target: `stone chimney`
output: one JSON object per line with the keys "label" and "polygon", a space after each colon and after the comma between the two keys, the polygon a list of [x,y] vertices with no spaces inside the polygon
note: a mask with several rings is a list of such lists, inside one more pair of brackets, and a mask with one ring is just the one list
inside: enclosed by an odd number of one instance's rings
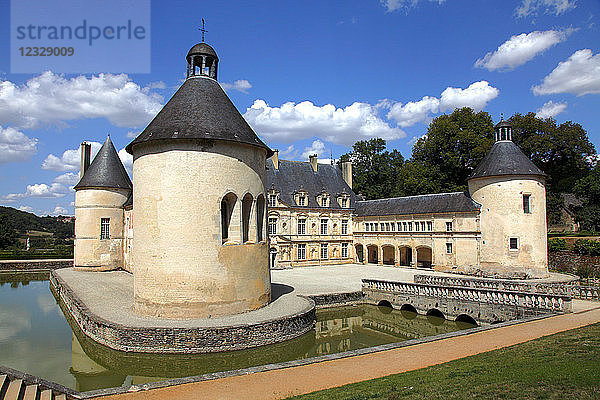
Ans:
{"label": "stone chimney", "polygon": [[85,142],[81,142],[81,149],[80,153],[81,157],[80,178],[81,179],[87,170],[90,165],[91,161],[91,145]]}
{"label": "stone chimney", "polygon": [[278,150],[276,149],[272,151],[274,152],[273,155],[271,157],[272,163],[273,161],[274,169],[277,170],[279,169],[279,165]]}
{"label": "stone chimney", "polygon": [[353,174],[352,166],[352,162],[342,162],[342,172],[343,178],[350,188],[352,189],[352,172]]}
{"label": "stone chimney", "polygon": [[309,155],[309,161],[314,172],[316,173],[317,171],[318,165],[317,158],[317,154],[312,154],[314,155]]}

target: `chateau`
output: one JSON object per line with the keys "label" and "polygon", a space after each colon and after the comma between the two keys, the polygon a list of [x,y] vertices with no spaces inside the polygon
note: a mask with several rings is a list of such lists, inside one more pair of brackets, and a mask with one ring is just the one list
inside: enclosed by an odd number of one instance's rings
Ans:
{"label": "chateau", "polygon": [[539,278],[548,276],[547,262],[545,176],[512,141],[512,128],[505,120],[496,125],[496,143],[468,180],[468,193],[447,193],[364,201],[352,191],[352,163],[343,163],[341,167],[317,163],[316,154],[307,162],[279,160],[278,153],[268,148],[251,129],[217,82],[218,58],[212,47],[200,42],[187,53],[187,79],[144,131],[125,148],[133,157],[133,185],[124,168],[109,137],[90,164],[90,147],[82,143],[82,176],[75,188],[75,269],[102,271],[122,268],[134,274],[134,310],[142,315],[176,318],[230,315],[260,308],[270,302],[270,268],[355,263],[426,268],[481,276],[515,278]]}

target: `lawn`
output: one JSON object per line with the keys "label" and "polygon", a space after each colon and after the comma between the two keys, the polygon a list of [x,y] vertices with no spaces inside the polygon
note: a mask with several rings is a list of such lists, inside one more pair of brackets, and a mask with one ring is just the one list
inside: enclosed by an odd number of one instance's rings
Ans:
{"label": "lawn", "polygon": [[336,399],[353,400],[382,399],[389,400],[408,399],[600,399],[600,323],[590,326],[553,335],[525,343],[418,370],[353,384],[292,398],[296,400]]}

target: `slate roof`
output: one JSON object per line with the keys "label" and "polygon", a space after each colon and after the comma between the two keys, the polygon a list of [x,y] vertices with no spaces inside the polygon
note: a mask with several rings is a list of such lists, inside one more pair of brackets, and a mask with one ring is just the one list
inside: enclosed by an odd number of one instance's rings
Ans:
{"label": "slate roof", "polygon": [[537,167],[521,150],[516,144],[511,141],[499,141],[494,144],[489,152],[475,169],[469,179],[492,176],[515,175],[529,175],[546,176],[546,174]]}
{"label": "slate roof", "polygon": [[261,141],[236,108],[215,79],[203,77],[194,77],[187,79],[179,89],[139,136],[134,139],[125,149],[132,154],[132,149],[136,144],[161,140],[204,139],[215,139],[248,144],[264,148],[267,152],[267,158],[274,153]]}
{"label": "slate roof", "polygon": [[74,188],[76,190],[90,188],[109,188],[132,189],[132,183],[125,169],[111,140],[108,136],[104,143],[92,162],[79,182]]}
{"label": "slate roof", "polygon": [[[267,162],[267,169],[266,173],[267,181],[267,191],[273,187],[279,192],[279,200],[291,206],[302,208],[296,205],[294,198],[294,193],[304,189],[308,194],[308,204],[304,208],[313,208],[342,209],[337,201],[338,194],[348,193],[350,201],[349,208],[353,209],[358,198],[356,195],[343,179],[341,170],[336,165],[318,164],[316,174],[313,170],[309,162],[304,162],[279,160],[279,169],[275,170],[271,158]],[[321,207],[318,203],[316,198],[324,191],[329,194],[330,202],[329,200],[330,207]]]}
{"label": "slate roof", "polygon": [[472,212],[480,210],[480,205],[463,192],[457,192],[453,193],[442,193],[384,199],[361,201],[356,202],[355,213],[358,216],[371,216],[421,214],[459,212]]}
{"label": "slate roof", "polygon": [[190,49],[186,57],[190,57],[191,55],[198,54],[202,54],[214,56],[218,61],[218,57],[214,49],[209,45],[203,42],[195,45]]}

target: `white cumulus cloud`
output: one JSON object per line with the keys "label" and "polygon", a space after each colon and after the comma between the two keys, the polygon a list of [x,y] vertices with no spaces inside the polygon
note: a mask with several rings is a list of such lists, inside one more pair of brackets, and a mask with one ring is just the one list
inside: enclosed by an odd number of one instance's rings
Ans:
{"label": "white cumulus cloud", "polygon": [[37,151],[37,139],[28,137],[24,134],[16,129],[11,127],[4,128],[0,125],[0,163],[17,162],[28,161]]}
{"label": "white cumulus cloud", "polygon": [[68,186],[75,186],[79,181],[79,174],[70,172],[68,172],[57,176],[54,180],[54,182],[62,184]]}
{"label": "white cumulus cloud", "polygon": [[49,185],[44,183],[29,185],[28,184],[25,193],[14,193],[8,194],[2,197],[3,200],[10,202],[25,198],[60,198],[65,196],[71,191],[68,187],[60,183],[55,182]]}
{"label": "white cumulus cloud", "polygon": [[[407,11],[417,6],[420,0],[381,0],[381,4],[386,8],[388,12],[390,12],[398,10],[402,10]],[[435,2],[441,4],[445,2],[445,0],[428,0],[431,2]]]}
{"label": "white cumulus cloud", "polygon": [[515,9],[515,15],[520,18],[524,17],[537,15],[540,10],[548,14],[553,14],[557,16],[566,12],[576,7],[576,0],[523,0],[520,6]]}
{"label": "white cumulus cloud", "polygon": [[536,117],[545,119],[546,118],[553,117],[565,111],[568,105],[566,102],[560,103],[555,103],[552,101],[548,101],[540,108],[536,112]]}
{"label": "white cumulus cloud", "polygon": [[[78,148],[65,150],[60,157],[50,154],[45,159],[42,164],[42,169],[62,172],[63,171],[79,171],[81,163],[81,145]],[[91,159],[93,159],[103,144],[96,142],[88,142],[91,146]]]}
{"label": "white cumulus cloud", "polygon": [[323,156],[325,153],[325,145],[322,141],[317,139],[312,142],[311,146],[307,147],[305,147],[303,152],[301,156],[303,159],[307,159],[311,155],[319,155]]}
{"label": "white cumulus cloud", "polygon": [[252,87],[251,83],[247,80],[243,79],[241,80],[237,80],[232,83],[220,83],[221,87],[226,91],[231,90],[236,90],[243,93],[248,93],[248,90],[252,88]]}
{"label": "white cumulus cloud", "polygon": [[24,205],[22,205],[18,207],[18,210],[26,212],[33,213],[34,211],[33,207],[28,206]]}
{"label": "white cumulus cloud", "polygon": [[533,87],[532,90],[535,95],[541,95],[561,93],[571,93],[580,96],[587,94],[596,94],[600,93],[600,54],[593,55],[592,49],[583,49],[575,52],[566,61],[560,62],[556,68],[548,75],[544,78],[541,84]]}
{"label": "white cumulus cloud", "polygon": [[479,81],[473,83],[464,89],[451,87],[446,88],[441,94],[439,98],[427,96],[416,102],[409,102],[405,104],[400,103],[396,103],[391,106],[389,111],[387,117],[394,120],[402,127],[407,127],[430,119],[432,114],[463,107],[470,107],[477,111],[483,110],[488,102],[499,96],[499,90],[491,85],[486,81]]}
{"label": "white cumulus cloud", "polygon": [[542,31],[537,31],[515,35],[501,45],[493,52],[488,52],[483,58],[476,60],[475,67],[485,68],[491,71],[500,69],[509,70],[524,64],[549,48],[565,40],[573,30],[569,29],[560,31],[556,30]]}
{"label": "white cumulus cloud", "polygon": [[337,144],[350,145],[356,141],[377,137],[389,140],[402,138],[407,135],[399,128],[391,126],[378,116],[378,107],[365,103],[356,102],[344,108],[338,108],[331,104],[318,106],[309,101],[305,101],[300,103],[288,102],[278,107],[271,107],[263,100],[258,99],[244,112],[244,117],[257,133],[269,140],[276,140],[280,142],[290,142],[315,137]]}
{"label": "white cumulus cloud", "polygon": [[22,128],[37,128],[43,125],[64,125],[67,121],[88,118],[106,118],[114,125],[126,127],[136,127],[144,125],[160,110],[162,97],[150,91],[150,87],[143,88],[136,84],[125,74],[104,74],[88,77],[82,75],[68,79],[51,71],[47,71],[38,76],[32,78],[23,85],[17,85],[10,81],[0,81],[0,124],[8,124]]}
{"label": "white cumulus cloud", "polygon": [[65,208],[57,204],[54,210],[50,215],[55,215],[53,216],[60,215],[68,215],[69,213],[69,211]]}

